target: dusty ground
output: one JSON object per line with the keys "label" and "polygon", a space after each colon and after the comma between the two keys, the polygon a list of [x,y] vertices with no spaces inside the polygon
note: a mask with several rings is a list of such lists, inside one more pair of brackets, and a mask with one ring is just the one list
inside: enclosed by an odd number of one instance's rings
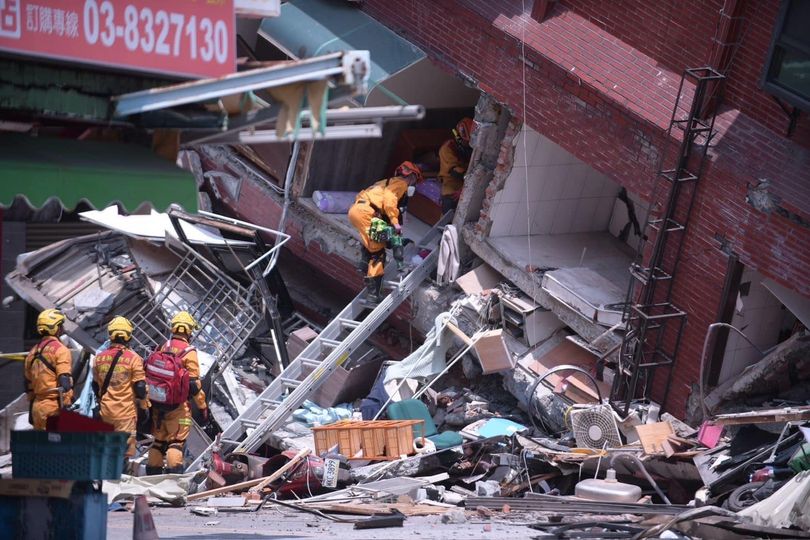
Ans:
{"label": "dusty ground", "polygon": [[[514,524],[495,518],[488,520],[478,517],[469,517],[467,522],[462,524],[442,524],[440,516],[412,517],[406,519],[404,527],[368,530],[355,530],[352,524],[331,522],[323,518],[290,510],[264,509],[257,513],[231,513],[221,512],[216,516],[204,517],[191,514],[187,508],[151,508],[159,538],[203,538],[233,540],[266,538],[281,539],[306,538],[322,538],[370,540],[412,540],[416,538],[423,540],[463,539],[468,540],[513,540],[534,536],[540,533],[518,523],[531,521],[524,516],[513,515],[509,518]],[[128,512],[110,512],[108,516],[107,539],[132,539],[133,515]],[[354,516],[343,516],[350,520]]]}

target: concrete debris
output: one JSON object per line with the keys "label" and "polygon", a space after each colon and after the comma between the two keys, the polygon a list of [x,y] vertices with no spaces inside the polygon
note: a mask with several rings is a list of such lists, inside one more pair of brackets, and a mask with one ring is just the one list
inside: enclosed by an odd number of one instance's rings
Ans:
{"label": "concrete debris", "polygon": [[[498,524],[500,518],[520,519],[546,534],[649,538],[727,537],[742,534],[800,538],[809,529],[810,409],[806,400],[784,401],[788,381],[806,378],[808,334],[800,330],[735,379],[707,394],[706,404],[720,413],[699,424],[683,421],[648,399],[631,403],[626,414],[619,416],[609,402],[613,373],[606,362],[623,330],[619,321],[603,319],[613,327],[587,341],[482,265],[458,279],[459,292],[448,308],[433,312],[433,324],[424,340],[400,355],[377,341],[352,350],[316,389],[301,382],[323,371],[322,359],[341,345],[342,334],[324,338],[322,325],[291,311],[282,319],[276,308],[280,275],[272,292],[263,273],[245,273],[245,266],[263,257],[259,235],[223,248],[221,232],[180,227],[176,238],[149,230],[139,236],[122,217],[104,213],[93,218],[114,230],[49,246],[24,257],[8,281],[17,293],[38,308],[60,304],[69,318],[65,329],[82,348],[98,349],[109,316],[123,313],[141,325],[133,339],[145,353],[163,338],[147,329],[165,326],[165,319],[179,307],[217,312],[203,321],[199,345],[214,422],[195,423],[186,450],[194,460],[209,450],[199,469],[182,475],[127,477],[103,485],[112,501],[147,495],[152,503],[194,504],[188,512],[205,517],[273,508],[307,513],[358,528],[401,527],[407,517],[431,516],[445,524],[462,525],[472,516]],[[250,451],[239,447],[241,440],[227,441],[223,431],[258,401],[269,411],[288,406],[291,415]],[[0,413],[0,444],[5,449],[9,432],[27,412],[20,401]],[[272,381],[286,385],[276,401],[261,398]],[[295,380],[279,375],[307,351]],[[262,416],[245,422],[246,436],[262,429]],[[185,287],[180,279],[193,269],[196,283]],[[221,296],[206,294],[212,279],[218,283]],[[310,355],[313,342],[322,344],[320,355]],[[740,410],[757,398],[762,408]],[[141,455],[132,469],[143,474]],[[183,243],[181,231],[197,240]]]}
{"label": "concrete debris", "polygon": [[441,519],[442,523],[449,524],[461,524],[466,523],[467,519],[464,510],[451,510],[446,513],[442,514]]}

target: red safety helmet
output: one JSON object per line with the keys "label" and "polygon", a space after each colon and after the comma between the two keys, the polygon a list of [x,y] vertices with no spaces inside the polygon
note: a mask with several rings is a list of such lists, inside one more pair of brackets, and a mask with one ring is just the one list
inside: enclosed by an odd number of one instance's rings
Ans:
{"label": "red safety helmet", "polygon": [[395,176],[402,177],[406,177],[410,175],[416,175],[416,183],[421,183],[423,180],[423,176],[420,168],[411,161],[404,161],[396,168],[395,172]]}
{"label": "red safety helmet", "polygon": [[460,144],[469,145],[472,133],[474,129],[474,122],[470,117],[465,117],[459,121],[453,130],[453,134],[455,138]]}

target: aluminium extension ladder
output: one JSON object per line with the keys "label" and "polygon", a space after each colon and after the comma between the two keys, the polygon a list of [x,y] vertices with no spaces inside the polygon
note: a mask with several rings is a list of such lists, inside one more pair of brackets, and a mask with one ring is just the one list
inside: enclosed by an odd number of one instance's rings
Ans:
{"label": "aluminium extension ladder", "polygon": [[[416,245],[416,249],[431,249],[430,255],[398,281],[385,281],[386,286],[393,288],[361,322],[357,320],[368,308],[362,292],[348,304],[294,360],[263,391],[222,433],[218,440],[213,443],[187,467],[188,471],[200,469],[208,461],[215,446],[219,445],[222,452],[227,454],[233,452],[248,453],[257,450],[272,432],[280,427],[294,411],[300,407],[338,367],[344,363],[352,352],[366,340],[437,266],[439,243],[432,250],[429,244],[441,234],[443,226],[450,221],[453,212],[448,212]],[[412,254],[413,250],[408,248],[407,253]]]}

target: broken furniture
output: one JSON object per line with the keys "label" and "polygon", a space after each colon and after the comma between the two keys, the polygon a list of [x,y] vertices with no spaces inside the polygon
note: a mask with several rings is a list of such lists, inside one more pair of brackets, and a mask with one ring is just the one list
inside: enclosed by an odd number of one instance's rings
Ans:
{"label": "broken furniture", "polygon": [[503,336],[503,330],[499,329],[477,332],[474,338],[467,336],[461,329],[451,322],[447,322],[447,328],[460,338],[469,347],[473,348],[478,358],[484,375],[513,369],[516,364],[516,359],[509,350]]}
{"label": "broken furniture", "polygon": [[484,375],[510,370],[515,367],[516,360],[507,347],[502,335],[503,329],[496,329],[479,333],[473,346],[480,363]]}
{"label": "broken furniture", "polygon": [[556,315],[549,310],[545,309],[526,298],[520,296],[508,294],[499,294],[503,330],[527,347],[532,347],[551,336],[557,330],[565,326]]}
{"label": "broken furniture", "polygon": [[315,442],[316,454],[328,454],[333,447],[337,445],[339,453],[350,459],[377,460],[396,460],[415,453],[414,439],[419,436],[419,432],[424,432],[422,419],[409,420],[341,421],[325,426],[312,428]]}
{"label": "broken furniture", "polygon": [[447,431],[439,433],[426,405],[420,401],[412,399],[391,403],[387,409],[387,413],[388,417],[394,420],[418,420],[423,421],[423,425],[416,427],[416,437],[421,437],[426,438],[434,444],[438,450],[444,449],[460,445],[465,441],[459,433],[451,431]]}

